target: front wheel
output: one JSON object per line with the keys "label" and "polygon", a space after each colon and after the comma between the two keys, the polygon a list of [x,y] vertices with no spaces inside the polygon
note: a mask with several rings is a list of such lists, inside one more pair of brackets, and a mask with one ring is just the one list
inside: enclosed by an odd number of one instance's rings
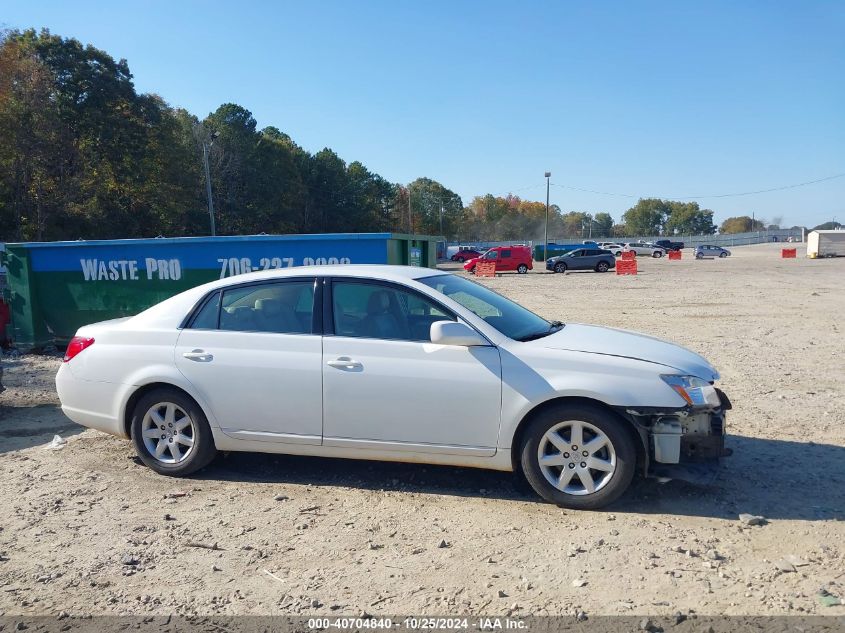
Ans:
{"label": "front wheel", "polygon": [[157,473],[172,476],[182,476],[190,474],[208,465],[216,455],[214,441],[205,414],[193,400],[179,390],[163,388],[154,390],[140,398],[134,409],[131,424],[131,439],[141,461]]}
{"label": "front wheel", "polygon": [[618,499],[629,487],[636,468],[636,450],[633,437],[624,427],[624,422],[612,413],[595,406],[578,404],[557,406],[538,415],[528,426],[522,440],[520,458],[523,473],[534,490],[546,500],[562,507],[577,509],[598,509]]}
{"label": "front wheel", "polygon": [[567,269],[566,265],[563,263],[556,263],[554,267],[554,272],[559,273],[565,273]]}
{"label": "front wheel", "polygon": [[476,266],[472,266],[469,270],[468,273],[474,275],[476,270]]}
{"label": "front wheel", "polygon": [[701,253],[696,253],[695,258],[701,260],[699,259],[703,259],[704,255]]}
{"label": "front wheel", "polygon": [[596,267],[596,271],[602,273],[607,272],[609,269],[609,264],[606,262],[602,261],[598,263]]}
{"label": "front wheel", "polygon": [[520,264],[517,268],[517,272],[520,274],[525,274],[528,272],[528,268],[526,264]]}
{"label": "front wheel", "polygon": [[622,253],[622,251],[617,251],[615,254],[616,257],[621,257]]}

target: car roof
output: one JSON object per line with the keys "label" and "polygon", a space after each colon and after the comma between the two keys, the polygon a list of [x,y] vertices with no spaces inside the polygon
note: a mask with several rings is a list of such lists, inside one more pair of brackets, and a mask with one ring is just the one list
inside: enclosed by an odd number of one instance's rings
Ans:
{"label": "car roof", "polygon": [[422,267],[391,265],[357,264],[301,266],[262,271],[227,277],[194,287],[153,306],[133,317],[136,322],[165,325],[180,322],[193,306],[208,293],[214,290],[240,284],[300,277],[320,277],[335,276],[368,278],[387,281],[401,282],[439,275],[449,275],[446,271]]}
{"label": "car roof", "polygon": [[219,280],[220,285],[227,285],[223,283],[246,282],[289,277],[310,276],[341,276],[366,277],[397,281],[427,277],[437,274],[449,274],[445,271],[415,266],[364,264],[343,264],[335,265],[298,266],[262,271],[234,276]]}

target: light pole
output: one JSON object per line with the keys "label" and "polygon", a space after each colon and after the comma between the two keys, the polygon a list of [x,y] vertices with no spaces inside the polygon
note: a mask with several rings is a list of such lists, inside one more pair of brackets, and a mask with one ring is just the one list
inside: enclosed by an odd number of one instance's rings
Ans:
{"label": "light pole", "polygon": [[440,219],[439,217],[440,223],[439,221],[440,227],[440,231],[441,237],[443,234],[443,217],[444,207],[442,202],[441,200],[440,211]]}
{"label": "light pole", "polygon": [[219,132],[215,131],[210,134],[210,143],[206,144],[204,140],[202,144],[203,148],[203,156],[206,186],[207,200],[210,223],[211,236],[215,236],[216,234],[212,192],[210,177],[209,161],[208,158],[209,149],[213,144],[214,140],[219,136]]}
{"label": "light pole", "polygon": [[413,233],[412,206],[411,201],[411,183],[408,186],[408,209],[409,227],[409,231],[412,235]]}
{"label": "light pole", "polygon": [[544,240],[544,262],[548,259],[547,255],[548,247],[548,234],[549,212],[549,196],[550,180],[551,172],[545,172],[545,176],[547,180],[547,189],[545,221]]}

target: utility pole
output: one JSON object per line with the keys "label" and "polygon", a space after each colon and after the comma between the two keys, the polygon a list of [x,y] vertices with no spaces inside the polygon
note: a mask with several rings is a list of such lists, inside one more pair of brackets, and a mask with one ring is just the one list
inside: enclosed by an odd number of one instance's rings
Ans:
{"label": "utility pole", "polygon": [[211,236],[215,236],[216,234],[214,211],[213,203],[208,154],[210,148],[213,144],[214,140],[220,135],[215,130],[210,137],[210,143],[206,144],[204,139],[202,143],[203,149],[203,159],[206,184],[207,202],[210,221],[210,226]]}
{"label": "utility pole", "polygon": [[543,258],[544,262],[548,259],[547,255],[548,249],[548,235],[549,213],[549,202],[550,180],[551,172],[545,172],[545,176],[547,180],[547,187],[546,208],[545,219],[544,242],[544,256]]}
{"label": "utility pole", "polygon": [[412,235],[413,233],[412,206],[411,205],[411,187],[409,183],[408,190],[408,207],[409,231]]}
{"label": "utility pole", "polygon": [[442,202],[441,200],[440,211],[439,223],[440,225],[440,233],[442,237],[443,235],[443,219],[444,207]]}

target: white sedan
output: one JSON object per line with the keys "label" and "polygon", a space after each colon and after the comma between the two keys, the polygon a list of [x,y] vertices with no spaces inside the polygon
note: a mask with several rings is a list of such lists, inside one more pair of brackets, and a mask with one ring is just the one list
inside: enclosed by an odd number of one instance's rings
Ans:
{"label": "white sedan", "polygon": [[724,412],[731,404],[713,384],[719,374],[703,357],[673,344],[627,331],[546,320],[485,287],[465,278],[426,268],[346,265],[287,269],[248,274],[209,283],[184,292],[131,317],[84,326],[71,341],[55,381],[64,413],[80,424],[131,440],[141,460],[158,474],[183,476],[209,465],[217,451],[250,451],[444,464],[523,472],[535,490],[548,501],[572,508],[596,508],[615,500],[627,489],[635,472],[676,477],[688,460],[716,462],[724,453]]}
{"label": "white sedan", "polygon": [[667,251],[663,248],[650,243],[638,242],[625,244],[623,251],[633,251],[638,256],[644,255],[659,258],[664,256]]}

